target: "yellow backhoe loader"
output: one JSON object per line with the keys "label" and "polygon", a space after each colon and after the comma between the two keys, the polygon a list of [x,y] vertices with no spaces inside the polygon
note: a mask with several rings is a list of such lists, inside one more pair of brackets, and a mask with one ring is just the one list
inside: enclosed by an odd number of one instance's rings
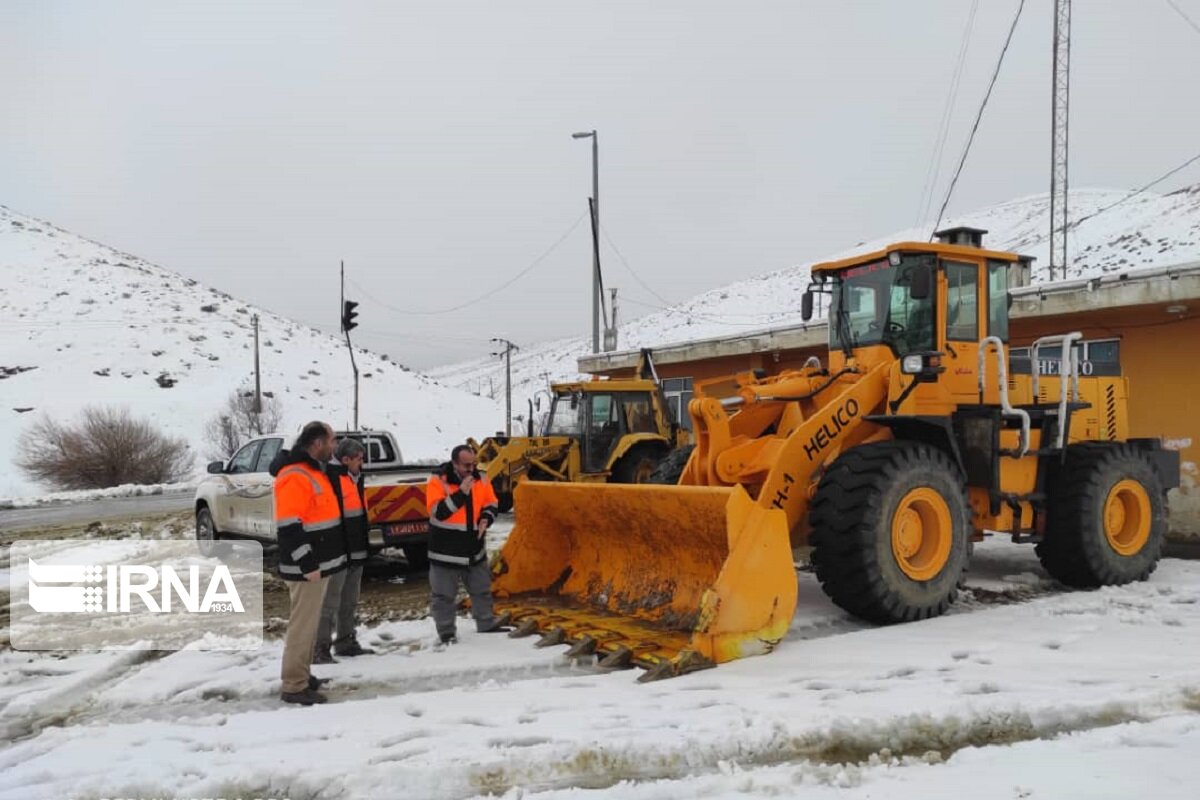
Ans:
{"label": "yellow backhoe loader", "polygon": [[[518,487],[515,525],[494,567],[494,595],[524,634],[542,631],[541,644],[570,643],[569,655],[597,654],[603,667],[648,667],[641,680],[667,677],[770,650],[785,637],[798,596],[792,548],[809,544],[817,578],[835,604],[869,621],[895,623],[937,616],[953,601],[968,564],[972,541],[994,531],[1034,544],[1048,573],[1070,586],[1100,586],[1146,579],[1158,561],[1167,520],[1166,491],[1179,483],[1179,453],[1164,450],[1159,440],[1130,438],[1126,411],[1127,383],[1123,377],[1081,377],[1073,333],[1033,341],[1030,376],[1008,370],[1008,272],[1018,255],[982,249],[982,230],[940,231],[938,243],[903,242],[859,257],[817,265],[802,300],[802,316],[810,319],[815,299],[828,304],[829,360],[770,377],[748,374],[726,382],[724,396],[698,395],[689,406],[697,441],[678,486],[521,483]],[[1040,374],[1046,361],[1059,364],[1053,377]]]}
{"label": "yellow backhoe loader", "polygon": [[469,441],[476,451],[480,469],[494,486],[502,512],[512,508],[514,487],[526,480],[634,484],[649,482],[662,461],[688,439],[688,431],[680,426],[666,403],[648,350],[639,359],[638,378],[595,380],[556,384],[551,387],[553,398],[542,436],[535,436],[531,426],[528,437],[495,436],[478,443]]}

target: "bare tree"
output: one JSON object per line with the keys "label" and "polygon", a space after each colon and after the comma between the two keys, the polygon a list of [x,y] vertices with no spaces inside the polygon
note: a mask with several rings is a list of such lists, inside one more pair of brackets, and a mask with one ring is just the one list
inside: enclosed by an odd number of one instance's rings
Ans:
{"label": "bare tree", "polygon": [[127,408],[86,407],[74,424],[63,423],[46,416],[35,423],[18,438],[16,465],[31,478],[59,489],[69,490],[103,488],[125,484],[149,484],[175,482],[187,476],[193,468],[193,456],[185,440],[169,437],[154,427],[150,421],[133,417]]}
{"label": "bare tree", "polygon": [[252,437],[277,431],[282,421],[282,405],[278,397],[263,395],[261,409],[255,409],[255,398],[252,392],[238,390],[231,393],[221,410],[207,421],[203,435],[207,456],[215,460],[228,458],[239,446]]}

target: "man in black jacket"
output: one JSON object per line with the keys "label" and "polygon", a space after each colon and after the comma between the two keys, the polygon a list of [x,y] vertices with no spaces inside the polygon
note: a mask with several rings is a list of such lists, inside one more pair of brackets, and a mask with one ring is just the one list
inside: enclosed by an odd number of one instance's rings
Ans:
{"label": "man in black jacket", "polygon": [[364,501],[362,469],[365,451],[361,442],[345,437],[337,445],[334,462],[326,468],[341,508],[346,551],[349,563],[345,571],[331,576],[323,604],[313,660],[314,665],[336,663],[333,655],[352,657],[375,652],[361,646],[356,639],[356,612],[364,566],[368,556],[368,523]]}

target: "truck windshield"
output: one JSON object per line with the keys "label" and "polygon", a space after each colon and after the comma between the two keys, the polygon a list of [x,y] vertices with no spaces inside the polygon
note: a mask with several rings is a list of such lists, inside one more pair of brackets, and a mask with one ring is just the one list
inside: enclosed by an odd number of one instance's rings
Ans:
{"label": "truck windshield", "polygon": [[546,435],[573,435],[577,436],[582,434],[582,414],[583,404],[581,395],[561,394],[555,396],[546,428]]}
{"label": "truck windshield", "polygon": [[887,259],[850,268],[834,276],[829,320],[830,348],[846,350],[868,345],[887,344],[901,356],[912,352],[933,350],[935,342],[933,313],[935,292],[925,299],[915,299],[910,296],[911,272],[917,264],[925,264],[931,271],[935,263],[931,256],[903,256],[900,266],[891,266]]}

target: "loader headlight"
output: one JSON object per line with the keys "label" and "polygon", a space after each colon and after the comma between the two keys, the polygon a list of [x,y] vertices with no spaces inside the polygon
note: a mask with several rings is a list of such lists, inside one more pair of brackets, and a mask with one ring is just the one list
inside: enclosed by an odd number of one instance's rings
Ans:
{"label": "loader headlight", "polygon": [[938,376],[945,371],[942,361],[943,353],[936,351],[926,351],[904,355],[901,360],[901,370],[903,374],[915,376],[916,382],[935,382]]}
{"label": "loader headlight", "polygon": [[912,354],[903,357],[901,364],[901,369],[904,374],[918,374],[924,369],[924,358],[922,354]]}

